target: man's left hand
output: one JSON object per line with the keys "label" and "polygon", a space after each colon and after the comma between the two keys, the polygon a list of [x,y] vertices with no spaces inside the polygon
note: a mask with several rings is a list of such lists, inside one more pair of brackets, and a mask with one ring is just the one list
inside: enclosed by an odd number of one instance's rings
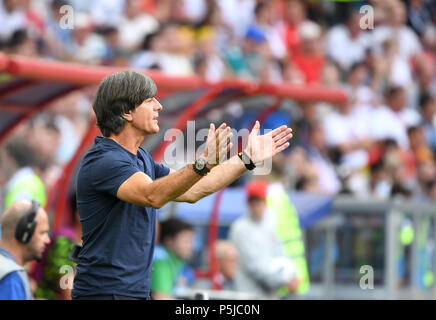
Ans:
{"label": "man's left hand", "polygon": [[291,144],[287,141],[292,138],[292,129],[284,125],[266,134],[262,135],[258,135],[260,128],[260,124],[257,120],[249,136],[248,143],[245,151],[249,156],[253,162],[253,163],[258,164],[265,160],[273,157],[287,148]]}

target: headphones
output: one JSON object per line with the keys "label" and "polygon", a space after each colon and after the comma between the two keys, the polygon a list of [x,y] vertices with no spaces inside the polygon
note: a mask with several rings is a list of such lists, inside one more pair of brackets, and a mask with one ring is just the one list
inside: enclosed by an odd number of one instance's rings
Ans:
{"label": "headphones", "polygon": [[40,205],[37,201],[33,200],[32,201],[32,207],[30,212],[26,215],[21,218],[17,226],[15,234],[15,238],[21,243],[26,244],[29,242],[32,237],[36,227],[37,222],[36,222],[35,218]]}

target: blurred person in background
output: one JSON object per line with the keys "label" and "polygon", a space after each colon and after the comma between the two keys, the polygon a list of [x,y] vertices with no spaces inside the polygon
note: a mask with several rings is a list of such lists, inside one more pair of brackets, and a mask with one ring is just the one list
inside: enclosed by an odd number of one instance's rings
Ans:
{"label": "blurred person in background", "polygon": [[49,55],[57,59],[66,60],[70,60],[74,58],[74,41],[73,37],[74,29],[66,29],[60,27],[60,23],[63,17],[61,13],[61,8],[71,4],[65,0],[52,0],[50,4],[50,8],[49,15],[46,22],[47,28],[44,34],[44,38],[48,44]]}
{"label": "blurred person in background", "polygon": [[158,36],[162,37],[162,52],[159,53],[159,60],[158,64],[162,72],[168,75],[177,76],[188,76],[193,74],[193,66],[191,62],[191,54],[193,54],[193,50],[191,41],[186,39],[192,36],[186,29],[182,29],[178,24],[171,23],[162,27]]}
{"label": "blurred person in background", "polygon": [[256,0],[221,0],[216,2],[220,9],[223,19],[228,26],[232,29],[233,36],[236,42],[237,41],[245,37],[247,29],[254,17],[254,11],[256,4]]}
{"label": "blurred person in background", "polygon": [[298,52],[301,46],[301,39],[300,35],[299,30],[300,25],[307,20],[307,11],[304,2],[300,0],[290,0],[285,2],[284,23],[284,30],[282,31],[285,44],[291,56]]}
{"label": "blurred person in background", "polygon": [[197,31],[197,40],[196,65],[196,73],[203,77],[206,80],[215,83],[229,77],[229,71],[225,61],[220,54],[217,42],[217,33],[212,27],[203,27]]}
{"label": "blurred person in background", "polygon": [[13,54],[20,55],[26,57],[34,57],[32,58],[38,57],[39,53],[36,42],[30,38],[26,29],[21,29],[16,31],[15,31],[4,45],[4,51],[9,54]]}
{"label": "blurred person in background", "polygon": [[27,22],[24,9],[24,0],[0,0],[0,40],[5,41],[11,37],[15,31],[25,29],[27,26]]}
{"label": "blurred person in background", "polygon": [[419,104],[422,116],[422,126],[427,142],[431,149],[434,155],[436,156],[436,101],[434,97],[426,93],[421,96]]}
{"label": "blurred person in background", "polygon": [[183,272],[187,261],[191,258],[193,251],[193,242],[194,234],[192,226],[180,220],[171,218],[160,223],[160,245],[156,249],[153,261],[153,268],[151,285],[152,297],[156,300],[162,300],[173,299],[178,292],[177,291],[188,285],[187,280],[184,276]]}
{"label": "blurred person in background", "polygon": [[423,128],[419,126],[413,126],[408,128],[407,132],[409,140],[411,159],[412,164],[411,165],[414,169],[419,162],[423,162],[434,161],[434,156],[426,140],[424,133]]}
{"label": "blurred person in background", "polygon": [[124,50],[135,51],[139,49],[145,36],[158,30],[159,26],[159,22],[152,16],[142,11],[142,0],[124,0],[126,1],[124,14],[121,19],[120,23],[118,24],[120,45]]}
{"label": "blurred person in background", "polygon": [[341,66],[341,70],[346,72],[350,70],[350,67],[356,63],[363,61],[365,58],[366,52],[371,43],[371,36],[369,32],[361,29],[360,25],[361,15],[356,9],[351,9],[347,16],[344,24],[339,24],[330,28],[325,38],[326,50],[326,55]]}
{"label": "blurred person in background", "polygon": [[231,226],[229,233],[229,240],[237,247],[240,260],[240,267],[237,272],[235,278],[235,287],[237,291],[245,292],[253,294],[262,299],[275,299],[279,298],[278,290],[286,285],[290,293],[295,293],[299,285],[301,280],[296,277],[296,273],[295,266],[292,260],[285,255],[283,248],[270,226],[272,214],[268,210],[266,201],[268,185],[262,181],[254,181],[249,184],[246,189],[247,195],[248,213],[236,220]]}
{"label": "blurred person in background", "polygon": [[400,55],[399,50],[398,42],[395,38],[391,39],[389,38],[383,42],[382,46],[383,52],[381,57],[385,70],[385,80],[389,86],[400,86],[406,89],[408,96],[410,95],[410,90],[408,89],[412,83],[412,72],[410,63],[404,56]]}
{"label": "blurred person in background", "polygon": [[351,65],[347,74],[347,77],[345,87],[351,100],[353,105],[357,108],[364,106],[369,109],[373,108],[376,104],[377,98],[372,88],[368,85],[369,81],[369,70],[367,65],[363,62],[358,62]]}
{"label": "blurred person in background", "polygon": [[307,152],[308,158],[311,163],[317,170],[318,182],[318,188],[322,194],[329,195],[336,195],[342,190],[342,184],[336,173],[334,164],[330,160],[328,156],[328,148],[326,142],[325,134],[323,126],[320,123],[314,122],[310,124],[308,132],[309,138],[309,143],[307,146]]}
{"label": "blurred person in background", "polygon": [[420,36],[424,36],[425,30],[433,25],[434,13],[434,8],[432,11],[431,5],[432,7],[431,1],[423,0],[410,0],[407,4],[407,11],[408,25]]}
{"label": "blurred person in background", "polygon": [[[273,159],[271,174],[265,177],[269,184],[267,191],[267,204],[269,216],[267,216],[267,226],[274,234],[281,246],[284,254],[287,258],[291,260],[295,268],[295,278],[300,281],[294,291],[290,290],[289,286],[284,286],[279,289],[278,293],[280,297],[291,297],[294,293],[300,296],[306,294],[310,287],[310,282],[305,247],[303,239],[303,232],[300,226],[300,221],[296,207],[289,198],[287,191],[289,188],[288,160],[286,154],[282,154]],[[251,188],[250,184],[247,188]]]}
{"label": "blurred person in background", "polygon": [[305,83],[317,83],[321,81],[322,72],[325,62],[323,51],[321,44],[321,38],[322,32],[320,26],[314,22],[310,21],[305,21],[299,25],[298,31],[301,41],[301,45],[298,51],[297,51],[291,56],[291,60],[296,67],[303,73],[305,79]]}
{"label": "blurred person in background", "polygon": [[369,195],[374,198],[387,200],[390,196],[392,187],[390,178],[389,173],[383,161],[381,160],[374,163],[370,166]]}
{"label": "blurred person in background", "polygon": [[394,139],[398,144],[400,148],[405,149],[409,147],[409,144],[407,134],[407,129],[409,126],[418,125],[420,122],[420,115],[413,109],[407,107],[407,98],[405,89],[403,87],[393,86],[388,89],[386,95],[386,106],[381,106],[374,110],[372,117],[372,121],[371,130],[373,139],[377,140],[381,140],[389,138]]}
{"label": "blurred person in background", "polygon": [[145,36],[142,43],[141,50],[134,55],[131,61],[131,67],[139,69],[154,69],[161,70],[162,68],[160,65],[160,53],[164,50],[164,46],[162,34],[160,30],[158,30]]}
{"label": "blurred person in background", "polygon": [[216,243],[215,247],[216,257],[218,261],[219,272],[218,279],[221,285],[221,289],[231,291],[235,290],[234,279],[237,271],[239,267],[239,258],[237,248],[229,241],[221,240]]}
{"label": "blurred person in background", "polygon": [[252,25],[260,30],[264,35],[269,45],[272,56],[276,59],[280,60],[284,60],[287,54],[287,50],[283,40],[282,39],[276,24],[278,20],[271,1],[264,1],[257,4],[254,11],[255,15]]}
{"label": "blurred person in background", "polygon": [[57,178],[59,173],[56,163],[55,154],[59,144],[59,131],[52,121],[48,120],[41,116],[32,120],[31,123],[23,126],[10,139],[6,145],[7,152],[11,161],[8,161],[11,175],[5,189],[5,199],[4,204],[6,208],[15,201],[24,199],[29,200],[33,199],[38,201],[44,207],[48,198],[46,190],[50,189],[52,185]]}
{"label": "blurred person in background", "polygon": [[6,186],[6,192],[4,204],[6,209],[16,201],[25,199],[29,200],[33,199],[38,201],[43,206],[45,206],[47,199],[46,188],[42,179],[45,171],[47,169],[47,165],[39,155],[34,152],[26,141],[23,138],[17,137],[10,140],[7,145],[6,148],[9,155],[14,162],[14,173],[10,178]]}
{"label": "blurred person in background", "polygon": [[105,56],[106,45],[105,40],[102,36],[94,32],[94,27],[90,15],[86,13],[77,12],[74,17],[74,27],[70,46],[73,53],[73,59],[78,62],[86,64],[101,64]]}
{"label": "blurred person in background", "polygon": [[40,261],[46,246],[50,243],[49,230],[49,223],[47,214],[44,209],[39,207],[39,202],[22,200],[13,203],[4,213],[1,219],[1,226],[2,232],[0,246],[0,300],[33,300],[33,295],[27,273],[22,266],[33,260]]}
{"label": "blurred person in background", "polygon": [[112,26],[116,27],[121,23],[123,16],[126,4],[126,0],[92,0],[90,8],[90,11],[93,21],[96,26]]}
{"label": "blurred person in background", "polygon": [[372,42],[378,52],[382,52],[382,47],[384,42],[389,39],[395,39],[398,44],[398,51],[400,56],[408,62],[410,63],[410,59],[422,53],[422,46],[417,35],[410,27],[406,25],[407,19],[407,15],[406,6],[403,1],[397,0],[387,0],[382,2],[381,10],[383,10],[384,19],[382,24],[375,27],[372,36]]}
{"label": "blurred person in background", "polygon": [[354,109],[350,99],[346,102],[337,104],[335,109],[325,117],[323,121],[324,131],[326,135],[326,141],[329,148],[333,148],[337,150],[339,160],[339,164],[346,175],[356,172],[365,167],[368,162],[368,155],[367,151],[373,143],[369,135],[370,134],[366,117],[359,116]]}

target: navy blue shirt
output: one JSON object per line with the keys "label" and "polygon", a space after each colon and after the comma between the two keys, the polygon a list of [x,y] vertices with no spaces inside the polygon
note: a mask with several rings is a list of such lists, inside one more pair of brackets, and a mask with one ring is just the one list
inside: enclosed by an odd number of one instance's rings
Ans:
{"label": "navy blue shirt", "polygon": [[80,166],[77,179],[77,204],[82,226],[82,233],[83,247],[79,255],[79,260],[72,293],[73,298],[91,295],[121,295],[139,298],[149,298],[155,237],[156,209],[149,207],[143,207],[125,202],[116,197],[117,192],[122,183],[137,172],[144,172],[153,180],[169,175],[170,169],[155,162],[145,150],[139,148],[136,156],[122,147],[115,140],[96,137],[94,146],[85,154]]}

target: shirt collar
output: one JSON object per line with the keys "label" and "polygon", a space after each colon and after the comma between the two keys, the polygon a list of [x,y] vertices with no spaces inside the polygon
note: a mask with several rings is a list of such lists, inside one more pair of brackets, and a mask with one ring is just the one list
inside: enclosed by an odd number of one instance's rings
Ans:
{"label": "shirt collar", "polygon": [[11,259],[16,263],[18,262],[14,259],[14,258],[10,253],[10,252],[5,249],[1,247],[0,248],[0,253]]}

